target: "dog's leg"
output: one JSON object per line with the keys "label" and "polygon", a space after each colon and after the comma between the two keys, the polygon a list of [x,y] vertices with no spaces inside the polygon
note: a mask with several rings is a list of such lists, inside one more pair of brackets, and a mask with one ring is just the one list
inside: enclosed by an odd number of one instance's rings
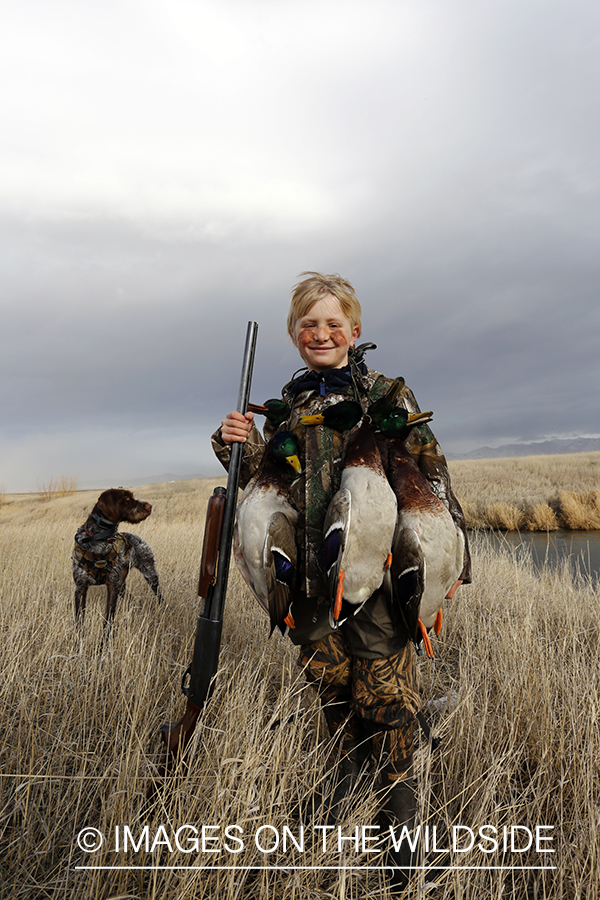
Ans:
{"label": "dog's leg", "polygon": [[144,574],[147,582],[159,601],[163,601],[163,596],[160,590],[158,575],[154,569],[153,572],[148,575]]}
{"label": "dog's leg", "polygon": [[154,556],[152,551],[149,545],[138,537],[129,535],[136,538],[132,543],[132,551],[130,559],[130,563],[141,573],[159,601],[164,600],[159,585],[159,577],[156,570]]}
{"label": "dog's leg", "polygon": [[75,615],[76,623],[81,626],[83,625],[88,587],[87,583],[83,582],[76,585],[75,596]]}
{"label": "dog's leg", "polygon": [[106,620],[110,624],[114,620],[118,599],[122,597],[125,592],[126,581],[129,571],[129,566],[125,563],[120,565],[116,565],[111,573],[107,582],[107,597]]}
{"label": "dog's leg", "polygon": [[121,568],[119,580],[118,585],[118,598],[122,598],[125,592],[126,586],[126,580],[129,573],[129,565],[125,562]]}
{"label": "dog's leg", "polygon": [[116,610],[118,595],[119,597],[120,580],[114,581],[112,578],[107,581],[107,594],[106,617],[105,615],[106,625],[110,626],[113,622]]}

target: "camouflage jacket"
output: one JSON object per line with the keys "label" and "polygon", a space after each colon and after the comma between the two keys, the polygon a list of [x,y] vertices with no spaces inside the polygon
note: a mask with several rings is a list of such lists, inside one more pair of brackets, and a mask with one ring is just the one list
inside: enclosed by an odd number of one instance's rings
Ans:
{"label": "camouflage jacket", "polygon": [[[330,501],[340,485],[345,449],[351,432],[339,432],[324,426],[299,426],[299,417],[320,412],[326,407],[350,398],[358,400],[366,411],[368,405],[386,394],[393,381],[370,368],[362,379],[363,393],[351,387],[348,394],[328,393],[324,398],[316,390],[304,391],[295,396],[290,391],[291,381],[283,387],[282,396],[291,406],[290,418],[279,428],[293,431],[299,440],[302,474],[292,483],[290,500],[299,512],[298,533],[304,537],[303,546],[299,546],[299,590],[304,589],[307,597],[326,597],[327,585],[323,569],[323,524]],[[446,460],[437,441],[428,425],[414,426],[405,444],[436,493],[448,508],[457,524],[465,534],[465,555],[462,579],[466,584],[471,582],[470,558],[463,512],[452,491]],[[240,483],[242,489],[258,470],[263,456],[266,441],[277,431],[266,420],[263,438],[254,425],[244,446]],[[230,447],[223,442],[219,428],[212,437],[213,450],[226,469],[229,465]],[[420,411],[412,391],[404,384],[396,403],[412,413]]]}

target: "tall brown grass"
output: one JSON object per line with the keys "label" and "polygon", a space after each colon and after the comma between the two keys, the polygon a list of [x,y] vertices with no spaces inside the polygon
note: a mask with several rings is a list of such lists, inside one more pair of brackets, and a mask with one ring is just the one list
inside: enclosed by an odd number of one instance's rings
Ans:
{"label": "tall brown grass", "polygon": [[547,531],[560,529],[583,530],[600,530],[600,452],[587,453],[498,459],[451,461],[449,465],[454,490],[464,510],[468,528],[519,531]]}
{"label": "tall brown grass", "polygon": [[[213,697],[193,738],[189,770],[158,784],[152,800],[145,797],[163,756],[158,735],[160,724],[181,714],[185,703],[178,684],[190,660],[198,605],[195,590],[206,502],[216,481],[169,484],[135,491],[154,505],[152,517],[135,528],[153,547],[166,601],[159,605],[138,573],[133,571],[111,635],[102,645],[101,589],[91,589],[84,633],[74,629],[70,557],[73,533],[95,501],[96,493],[83,492],[43,504],[21,496],[2,510],[0,626],[4,648],[0,684],[0,897],[21,900],[48,898],[115,900],[239,900],[323,900],[389,896],[381,871],[327,870],[323,866],[375,866],[378,858],[347,845],[344,853],[307,838],[305,849],[261,853],[252,840],[259,827],[272,826],[299,835],[299,809],[328,775],[328,741],[316,699],[299,676],[294,648],[286,638],[268,638],[268,623],[234,570],[230,578],[220,668]],[[599,898],[600,827],[600,641],[598,592],[590,583],[573,583],[568,571],[536,573],[508,551],[495,551],[482,535],[474,540],[475,585],[461,588],[446,609],[442,634],[434,643],[436,662],[420,661],[424,698],[432,707],[431,721],[443,744],[432,755],[422,738],[417,760],[421,823],[437,826],[437,847],[448,847],[450,827],[553,826],[553,854],[470,851],[453,860],[464,868],[436,875],[441,899],[513,898],[556,900]],[[127,825],[137,841],[147,825],[150,838],[169,836],[186,823],[196,827],[240,825],[245,849],[236,854],[223,850],[223,832],[212,831],[219,853],[170,853],[165,843],[150,851],[114,852],[115,829]],[[344,835],[353,835],[355,826],[375,824],[376,800],[367,782],[344,826]],[[105,833],[106,844],[94,854],[78,849],[77,834],[91,826]],[[511,866],[555,865],[555,869],[507,869]],[[121,869],[153,865],[188,868]],[[234,871],[229,866],[268,866]],[[421,873],[411,897],[424,882]]]}

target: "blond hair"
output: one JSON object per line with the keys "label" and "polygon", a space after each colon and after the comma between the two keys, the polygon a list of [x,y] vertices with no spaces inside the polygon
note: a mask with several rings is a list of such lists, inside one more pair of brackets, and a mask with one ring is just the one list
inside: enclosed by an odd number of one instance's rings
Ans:
{"label": "blond hair", "polygon": [[309,276],[295,285],[293,292],[287,320],[287,331],[293,337],[296,324],[299,319],[306,315],[315,304],[328,294],[333,295],[338,301],[343,313],[349,321],[352,328],[358,326],[360,336],[361,326],[361,306],[352,285],[338,274],[324,275],[320,273],[308,271],[301,273],[300,277]]}

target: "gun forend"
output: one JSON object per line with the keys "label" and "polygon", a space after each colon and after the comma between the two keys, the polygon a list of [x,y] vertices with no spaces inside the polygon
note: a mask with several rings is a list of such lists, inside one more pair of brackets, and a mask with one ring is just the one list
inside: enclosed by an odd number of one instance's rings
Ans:
{"label": "gun forend", "polygon": [[226,496],[226,490],[222,487],[216,487],[208,502],[201,561],[198,588],[198,596],[206,599],[210,587],[215,583]]}

